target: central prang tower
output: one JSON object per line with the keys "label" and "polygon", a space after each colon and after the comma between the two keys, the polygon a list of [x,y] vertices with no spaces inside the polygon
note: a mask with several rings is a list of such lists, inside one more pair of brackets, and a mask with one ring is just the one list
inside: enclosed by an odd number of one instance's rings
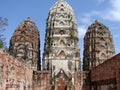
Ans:
{"label": "central prang tower", "polygon": [[73,74],[76,70],[80,70],[80,50],[78,42],[78,32],[77,28],[76,21],[73,11],[71,7],[66,1],[62,0],[58,0],[51,8],[49,12],[49,13],[46,24],[46,32],[44,48],[43,59],[43,69],[46,70],[50,70],[52,72],[52,76],[58,74],[61,70],[65,72],[68,77],[72,72]]}

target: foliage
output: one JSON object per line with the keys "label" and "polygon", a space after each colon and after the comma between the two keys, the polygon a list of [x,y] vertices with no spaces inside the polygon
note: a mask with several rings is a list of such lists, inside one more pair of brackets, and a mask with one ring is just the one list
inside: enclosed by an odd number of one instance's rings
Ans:
{"label": "foliage", "polygon": [[3,48],[4,44],[4,43],[1,39],[0,41],[0,48]]}
{"label": "foliage", "polygon": [[50,46],[54,45],[53,44],[53,39],[50,39]]}
{"label": "foliage", "polygon": [[7,47],[5,47],[3,51],[7,53],[9,53],[9,48]]}
{"label": "foliage", "polygon": [[71,37],[74,37],[75,33],[74,30],[71,30],[70,33]]}
{"label": "foliage", "polygon": [[5,29],[4,27],[8,25],[8,21],[7,18],[0,17],[0,49],[4,49],[5,45],[5,44],[4,40],[2,36],[3,36],[2,33]]}

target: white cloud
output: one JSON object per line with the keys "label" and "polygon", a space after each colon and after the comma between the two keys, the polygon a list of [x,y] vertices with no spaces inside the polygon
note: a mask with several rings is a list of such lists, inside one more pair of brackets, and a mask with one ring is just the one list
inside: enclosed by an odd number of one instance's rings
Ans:
{"label": "white cloud", "polygon": [[87,28],[84,26],[79,26],[78,28],[78,32],[79,38],[83,38],[86,32]]}
{"label": "white cloud", "polygon": [[115,9],[120,11],[120,0],[110,0],[110,4],[111,3],[113,8],[115,8]]}
{"label": "white cloud", "polygon": [[[94,16],[95,17],[99,17],[106,20],[113,21],[119,21],[120,23],[120,0],[108,0],[108,3],[111,5],[106,6],[108,7],[103,10],[96,10],[98,11],[94,10],[88,13],[85,13],[83,16],[83,18],[82,16],[79,20],[83,23],[87,23],[88,25],[89,21],[90,23]],[[98,0],[98,2],[103,2],[106,0]]]}
{"label": "white cloud", "polygon": [[[78,28],[79,38],[83,38],[85,34],[87,29],[86,26],[88,26],[95,20],[95,16],[96,18],[100,18],[111,21],[116,21],[120,22],[120,0],[108,0],[108,2],[110,5],[106,8],[103,10],[97,10],[99,11],[94,10],[90,12],[84,13],[85,14],[81,15],[81,19],[80,17],[79,20],[81,24]],[[106,0],[97,0],[102,2]],[[119,37],[117,36],[119,35],[115,36],[115,37]]]}
{"label": "white cloud", "polygon": [[111,7],[107,12],[107,13],[103,18],[113,21],[120,21],[120,0],[110,0],[111,6]]}
{"label": "white cloud", "polygon": [[90,23],[90,20],[92,20],[88,17],[84,16],[83,17],[79,19],[81,23],[86,23],[84,24],[89,23]]}
{"label": "white cloud", "polygon": [[86,13],[82,16],[81,17],[80,19],[79,17],[79,21],[82,23],[87,24],[91,22],[91,14]]}

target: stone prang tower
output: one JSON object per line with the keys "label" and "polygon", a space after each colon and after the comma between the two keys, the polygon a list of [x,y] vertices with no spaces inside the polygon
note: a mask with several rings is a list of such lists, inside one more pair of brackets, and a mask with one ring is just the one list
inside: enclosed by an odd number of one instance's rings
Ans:
{"label": "stone prang tower", "polygon": [[15,31],[12,37],[11,36],[10,45],[10,54],[16,58],[21,61],[32,69],[35,70],[39,70],[40,68],[40,43],[39,36],[39,32],[36,26],[35,25],[35,24],[29,17],[19,25]]}
{"label": "stone prang tower", "polygon": [[84,53],[83,68],[85,70],[89,70],[96,66],[97,66],[110,58],[114,56],[115,52],[113,41],[112,36],[110,33],[109,29],[104,25],[98,21],[96,20],[93,24],[89,26],[84,38]]}
{"label": "stone prang tower", "polygon": [[46,32],[45,41],[43,57],[43,69],[46,70],[50,70],[52,72],[52,76],[54,76],[58,74],[61,70],[64,71],[67,76],[70,77],[72,73],[74,73],[75,70],[80,70],[80,49],[78,43],[78,32],[76,22],[75,16],[73,11],[71,7],[66,1],[62,0],[58,0],[51,8],[49,11],[49,14],[47,19],[46,28]]}

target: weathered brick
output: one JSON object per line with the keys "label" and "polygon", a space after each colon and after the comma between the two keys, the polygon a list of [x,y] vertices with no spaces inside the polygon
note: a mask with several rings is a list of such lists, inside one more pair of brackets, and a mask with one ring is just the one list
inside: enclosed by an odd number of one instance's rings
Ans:
{"label": "weathered brick", "polygon": [[110,84],[112,84],[114,88],[115,86],[117,89],[115,90],[120,90],[119,88],[120,84],[120,80],[119,82],[120,76],[120,70],[119,72],[120,68],[120,54],[117,55],[109,59],[108,60],[101,64],[96,67],[94,67],[91,71],[90,77],[91,77],[92,86],[104,86],[109,87]]}

